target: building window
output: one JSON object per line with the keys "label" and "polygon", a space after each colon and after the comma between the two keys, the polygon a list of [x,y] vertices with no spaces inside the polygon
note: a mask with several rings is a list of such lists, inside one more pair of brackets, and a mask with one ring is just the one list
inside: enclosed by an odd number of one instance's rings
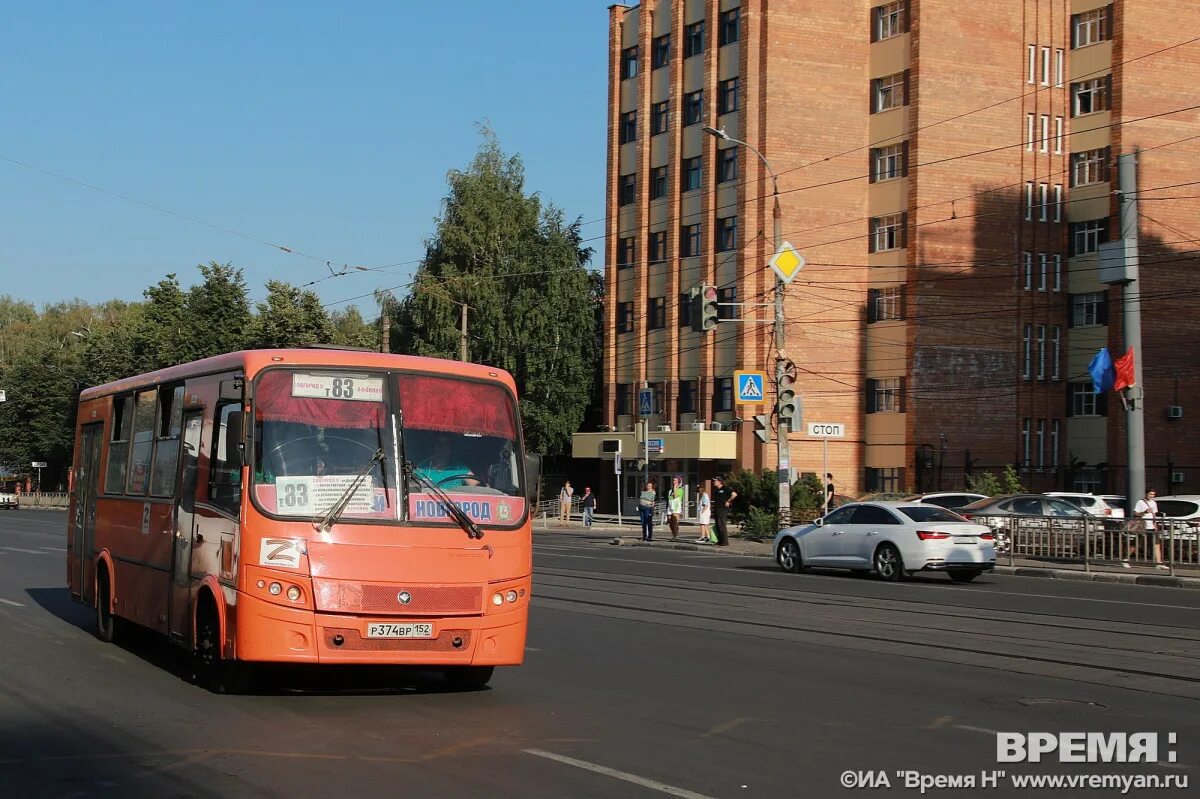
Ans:
{"label": "building window", "polygon": [[649,251],[648,255],[651,263],[661,263],[667,261],[667,248],[666,231],[657,231],[649,233]]}
{"label": "building window", "polygon": [[617,333],[631,333],[634,329],[633,306],[632,301],[618,303],[617,308]]}
{"label": "building window", "polygon": [[1085,383],[1070,383],[1069,390],[1071,416],[1076,417],[1101,415],[1093,385],[1090,381]]}
{"label": "building window", "polygon": [[899,285],[878,289],[868,289],[868,300],[867,319],[868,323],[905,319],[905,308],[904,289]]}
{"label": "building window", "polygon": [[703,95],[703,91],[699,90],[684,95],[684,125],[688,126],[700,123],[704,118]]}
{"label": "building window", "polygon": [[630,415],[633,384],[616,384],[616,416]]}
{"label": "building window", "polygon": [[627,79],[635,77],[638,73],[638,48],[636,45],[631,47],[623,49],[621,53],[621,79]]}
{"label": "building window", "polygon": [[636,173],[631,173],[620,177],[619,190],[619,205],[623,206],[634,203],[636,200],[637,189],[636,180]]}
{"label": "building window", "polygon": [[1046,374],[1046,325],[1040,323],[1037,327],[1037,338],[1038,360],[1037,379],[1044,382]]}
{"label": "building window", "polygon": [[618,269],[631,268],[635,266],[637,259],[636,237],[624,237],[619,239],[618,246]]}
{"label": "building window", "polygon": [[1071,92],[1073,100],[1072,107],[1072,116],[1078,116],[1110,109],[1110,92],[1111,74],[1103,77],[1072,83]]}
{"label": "building window", "polygon": [[1051,84],[1051,47],[1041,47],[1041,85],[1048,86]]}
{"label": "building window", "polygon": [[658,135],[667,132],[669,125],[669,101],[661,101],[651,105],[651,136]]}
{"label": "building window", "polygon": [[667,167],[665,166],[652,167],[650,179],[650,199],[653,200],[665,197],[667,193],[668,180],[667,171]]}
{"label": "building window", "polygon": [[1062,258],[1061,254],[1053,254],[1053,291],[1057,292],[1061,292],[1062,288],[1061,281],[1061,274]]}
{"label": "building window", "polygon": [[907,104],[907,93],[906,88],[908,71],[906,71],[873,80],[872,101],[872,114],[901,107]]}
{"label": "building window", "polygon": [[637,138],[637,110],[621,113],[619,129],[619,142],[623,144],[635,141]]}
{"label": "building window", "polygon": [[719,377],[714,379],[714,385],[713,408],[714,412],[727,412],[732,411],[733,405],[733,379],[730,377]]}
{"label": "building window", "polygon": [[1028,323],[1024,323],[1022,330],[1022,378],[1026,380],[1030,379],[1032,375],[1032,325]]}
{"label": "building window", "polygon": [[668,64],[670,52],[670,34],[666,34],[656,37],[652,41],[652,70],[663,68]]}
{"label": "building window", "polygon": [[1031,459],[1030,434],[1031,420],[1027,418],[1022,421],[1022,466],[1027,469],[1030,467]]}
{"label": "building window", "polygon": [[1030,43],[1027,47],[1027,83],[1032,85],[1036,83],[1036,60],[1037,46]]}
{"label": "building window", "polygon": [[1046,440],[1045,435],[1045,419],[1037,419],[1036,438],[1037,460],[1037,468],[1040,470],[1045,467],[1045,444]]}
{"label": "building window", "polygon": [[738,99],[739,79],[735,77],[730,79],[724,80],[719,82],[718,94],[718,114],[724,114],[735,112],[738,110]]}
{"label": "building window", "polygon": [[1108,241],[1108,219],[1102,219],[1072,223],[1071,242],[1073,255],[1082,255],[1097,252],[1099,244]]}
{"label": "building window", "polygon": [[869,252],[881,252],[904,248],[906,244],[906,213],[871,218],[870,227]]}
{"label": "building window", "polygon": [[717,218],[716,252],[728,252],[737,249],[737,216]]}
{"label": "building window", "polygon": [[890,146],[870,149],[870,182],[876,182],[898,178],[907,175],[908,142],[904,142]]}
{"label": "building window", "polygon": [[686,192],[696,190],[702,188],[702,160],[700,156],[685,158],[682,162],[680,187],[682,192]]}
{"label": "building window", "polygon": [[865,491],[876,493],[898,493],[905,490],[904,481],[904,468],[878,468],[866,467]]}
{"label": "building window", "polygon": [[1057,380],[1061,379],[1061,326],[1056,325],[1052,327],[1052,347],[1051,370],[1051,380]]}
{"label": "building window", "polygon": [[1055,154],[1062,154],[1063,150],[1064,130],[1064,118],[1061,116],[1055,116],[1055,143],[1054,150]]}
{"label": "building window", "polygon": [[689,58],[701,54],[704,48],[704,41],[705,25],[703,20],[685,26],[684,58]]}
{"label": "building window", "polygon": [[1022,253],[1023,267],[1023,290],[1032,290],[1033,284],[1033,253],[1027,251]]}
{"label": "building window", "polygon": [[1107,146],[1093,150],[1071,153],[1071,185],[1077,187],[1109,181],[1109,170],[1110,150]]}
{"label": "building window", "polygon": [[1053,188],[1054,198],[1054,212],[1053,221],[1057,223],[1062,221],[1063,200],[1063,189],[1062,184],[1055,184]]}
{"label": "building window", "polygon": [[1090,292],[1071,295],[1071,306],[1070,325],[1072,328],[1107,324],[1107,296],[1105,292]]}
{"label": "building window", "polygon": [[1034,203],[1034,186],[1033,182],[1025,182],[1025,212],[1024,217],[1027,221],[1032,219],[1032,211]]}
{"label": "building window", "polygon": [[738,176],[737,163],[737,147],[729,147],[718,150],[718,183],[723,183],[736,180]]}
{"label": "building window", "polygon": [[1039,186],[1039,221],[1043,222],[1048,221],[1049,191],[1049,185],[1042,182]]}
{"label": "building window", "polygon": [[680,413],[696,413],[697,381],[693,380],[680,380],[679,385],[678,404]]}
{"label": "building window", "polygon": [[692,323],[692,297],[691,292],[684,292],[678,295],[678,319],[679,327],[684,328],[690,327]]}
{"label": "building window", "polygon": [[734,8],[720,13],[719,22],[719,46],[724,46],[735,43],[739,40],[740,16],[740,8]]}
{"label": "building window", "polygon": [[681,226],[680,257],[687,257],[700,255],[701,251],[701,225],[698,223],[694,224],[686,225]]}
{"label": "building window", "polygon": [[1049,262],[1047,253],[1039,253],[1039,259],[1040,265],[1039,278],[1037,290],[1043,292],[1047,291],[1048,285],[1048,280]]}
{"label": "building window", "polygon": [[1076,49],[1111,39],[1111,5],[1071,16],[1072,49]]}
{"label": "building window", "polygon": [[658,330],[666,328],[666,312],[665,297],[660,296],[649,298],[647,309],[647,330]]}
{"label": "building window", "polygon": [[1076,492],[1089,493],[1100,493],[1102,483],[1099,471],[1093,468],[1081,468],[1074,471],[1072,477],[1072,490]]}
{"label": "building window", "polygon": [[872,41],[881,41],[904,33],[907,29],[907,16],[905,6],[905,1],[885,3],[873,9]]}
{"label": "building window", "polygon": [[1026,113],[1026,150],[1030,152],[1034,151],[1035,137],[1035,115],[1032,113]]}
{"label": "building window", "polygon": [[1041,135],[1039,143],[1039,149],[1041,153],[1049,153],[1049,116],[1044,114],[1040,116],[1040,131]]}
{"label": "building window", "polygon": [[1055,87],[1062,87],[1064,84],[1064,50],[1060,48],[1055,51],[1056,72],[1055,83]]}
{"label": "building window", "polygon": [[718,320],[730,320],[740,318],[740,307],[737,306],[738,300],[738,295],[737,286],[718,289]]}
{"label": "building window", "polygon": [[867,379],[867,413],[904,413],[904,378],[899,378]]}
{"label": "building window", "polygon": [[1060,425],[1060,420],[1055,419],[1050,421],[1050,467],[1057,470],[1059,463],[1059,447]]}

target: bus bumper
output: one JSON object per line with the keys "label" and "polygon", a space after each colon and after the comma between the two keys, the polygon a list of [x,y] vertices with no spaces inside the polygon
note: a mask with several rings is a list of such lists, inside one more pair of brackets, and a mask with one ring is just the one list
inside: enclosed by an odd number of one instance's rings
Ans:
{"label": "bus bumper", "polygon": [[[523,661],[528,607],[478,616],[437,618],[419,617],[406,618],[320,613],[305,609],[280,606],[239,592],[236,615],[236,656],[239,660],[267,662],[388,664],[423,666],[478,665],[517,665]],[[368,638],[366,632],[370,622],[412,623],[425,622],[433,624],[433,638]]]}

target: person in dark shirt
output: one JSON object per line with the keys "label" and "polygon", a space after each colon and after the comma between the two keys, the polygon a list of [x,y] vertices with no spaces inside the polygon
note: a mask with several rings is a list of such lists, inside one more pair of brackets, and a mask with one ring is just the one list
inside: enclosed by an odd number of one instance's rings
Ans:
{"label": "person in dark shirt", "polygon": [[825,479],[826,483],[824,491],[823,509],[823,513],[827,514],[833,507],[835,492],[832,473],[825,473]]}
{"label": "person in dark shirt", "polygon": [[733,502],[737,496],[737,492],[726,486],[723,477],[716,477],[713,482],[712,503],[713,514],[715,522],[717,537],[717,546],[728,546],[728,515]]}
{"label": "person in dark shirt", "polygon": [[582,499],[583,521],[585,527],[591,527],[593,522],[594,513],[596,505],[596,496],[592,492],[590,487],[585,487],[585,491]]}

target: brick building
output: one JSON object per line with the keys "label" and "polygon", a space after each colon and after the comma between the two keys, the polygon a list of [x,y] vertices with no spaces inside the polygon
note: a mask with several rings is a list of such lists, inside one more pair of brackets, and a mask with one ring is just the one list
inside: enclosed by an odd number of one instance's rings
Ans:
{"label": "brick building", "polygon": [[[775,447],[759,445],[749,420],[772,405],[732,403],[734,369],[772,369],[772,325],[753,323],[769,317],[774,276],[765,265],[773,253],[771,177],[752,151],[703,131],[709,125],[757,147],[778,174],[784,235],[809,262],[785,293],[786,353],[799,366],[804,420],[845,422],[847,437],[829,443],[830,464],[840,493],[960,487],[964,473],[1017,465],[1030,488],[1122,489],[1124,450],[1119,397],[1092,398],[1086,365],[1100,345],[1120,354],[1120,291],[1098,283],[1096,248],[1118,232],[1115,155],[1140,148],[1142,279],[1148,482],[1164,493],[1200,490],[1200,405],[1190,384],[1200,364],[1200,325],[1187,288],[1196,269],[1198,203],[1181,184],[1200,178],[1200,140],[1190,83],[1200,71],[1200,43],[1185,44],[1179,23],[1195,15],[1190,0],[1150,3],[1050,0],[970,4],[945,0],[874,3],[869,0],[650,0],[609,9],[609,139],[607,189],[604,430],[575,436],[576,463],[602,457],[603,442],[618,439],[630,459],[640,387],[654,388],[649,430],[666,445],[652,472],[686,474],[690,484],[732,467],[774,468]],[[712,333],[692,332],[687,292],[699,283],[719,286],[725,319]],[[792,434],[792,469],[820,472],[821,442]]]}

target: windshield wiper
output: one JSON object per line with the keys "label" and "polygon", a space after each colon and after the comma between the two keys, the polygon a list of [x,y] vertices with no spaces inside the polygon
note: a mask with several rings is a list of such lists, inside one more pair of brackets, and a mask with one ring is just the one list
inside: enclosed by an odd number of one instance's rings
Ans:
{"label": "windshield wiper", "polygon": [[473,539],[483,539],[483,531],[452,499],[445,491],[432,480],[418,469],[414,468],[411,463],[406,463],[404,467],[406,474],[422,484],[442,502],[447,512],[462,529]]}
{"label": "windshield wiper", "polygon": [[384,450],[381,448],[376,450],[370,459],[339,498],[326,513],[313,523],[314,528],[319,532],[327,533],[348,504],[362,482],[376,463],[384,461],[386,457]]}

